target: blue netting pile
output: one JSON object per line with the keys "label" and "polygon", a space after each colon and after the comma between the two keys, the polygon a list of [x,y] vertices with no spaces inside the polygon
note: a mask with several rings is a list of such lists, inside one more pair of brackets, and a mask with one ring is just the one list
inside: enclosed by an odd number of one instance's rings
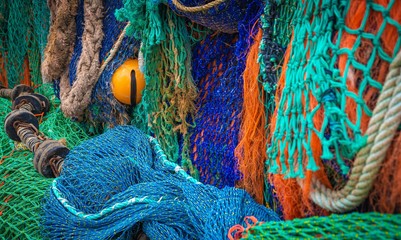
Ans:
{"label": "blue netting pile", "polygon": [[[206,11],[194,12],[185,12],[178,10],[172,2],[172,0],[168,0],[169,6],[180,15],[187,17],[193,21],[205,26],[211,29],[216,30],[227,33],[234,33],[238,32],[238,26],[239,22],[243,19],[246,14],[246,10],[249,4],[255,1],[253,0],[227,0],[220,4]],[[188,7],[192,7],[201,6],[211,1],[209,0],[179,0],[182,4]]]}
{"label": "blue netting pile", "polygon": [[67,157],[60,177],[54,180],[53,185],[43,207],[44,211],[43,223],[45,236],[54,239],[126,239],[135,237],[141,227],[150,239],[226,239],[229,228],[236,224],[243,223],[244,216],[254,216],[261,221],[278,221],[279,219],[273,211],[255,203],[249,195],[243,190],[231,188],[218,189],[212,186],[201,184],[188,175],[178,166],[169,162],[155,139],[146,135],[132,126],[117,127],[74,148]]}
{"label": "blue netting pile", "polygon": [[218,187],[233,186],[241,177],[237,167],[238,161],[233,152],[238,144],[238,137],[241,121],[240,115],[243,103],[243,74],[245,67],[246,57],[253,37],[256,33],[254,25],[260,15],[263,8],[260,1],[254,1],[247,6],[246,14],[238,26],[239,34],[218,34],[212,33],[194,47],[193,54],[192,71],[194,80],[199,90],[199,96],[197,102],[198,111],[196,115],[196,126],[192,131],[192,155],[193,163],[199,171],[201,182],[212,184]]}

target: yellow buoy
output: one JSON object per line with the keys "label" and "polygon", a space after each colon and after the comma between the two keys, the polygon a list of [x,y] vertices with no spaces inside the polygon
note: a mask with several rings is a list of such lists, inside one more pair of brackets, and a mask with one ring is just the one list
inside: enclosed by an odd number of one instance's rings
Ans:
{"label": "yellow buoy", "polygon": [[121,66],[117,68],[112,77],[111,82],[111,86],[112,92],[115,98],[120,102],[124,104],[130,105],[134,105],[138,104],[141,100],[142,96],[142,91],[145,86],[145,81],[143,73],[139,70],[138,60],[134,59],[129,59],[124,62]]}

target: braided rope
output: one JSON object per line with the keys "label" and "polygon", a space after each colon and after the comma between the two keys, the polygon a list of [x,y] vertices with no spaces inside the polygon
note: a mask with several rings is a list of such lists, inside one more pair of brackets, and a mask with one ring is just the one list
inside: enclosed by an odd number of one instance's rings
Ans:
{"label": "braided rope", "polygon": [[[128,22],[127,24],[110,50],[105,59],[101,64],[99,68],[97,68],[97,58],[103,37],[103,32],[97,34],[99,36],[92,37],[93,34],[88,33],[92,26],[98,27],[101,24],[102,20],[99,16],[94,16],[98,23],[85,28],[84,34],[89,34],[86,38],[83,37],[83,41],[86,39],[87,42],[82,43],[85,49],[85,45],[91,52],[86,51],[86,55],[80,57],[85,61],[78,61],[79,66],[78,70],[82,70],[86,69],[88,71],[79,71],[77,75],[77,79],[71,88],[66,78],[62,78],[62,82],[60,85],[61,91],[62,109],[65,114],[70,117],[81,119],[85,110],[89,104],[92,91],[104,70],[108,64],[115,56],[119,49],[126,34],[126,30],[130,25]],[[90,6],[96,9],[100,6],[96,3]],[[90,76],[89,70],[97,75],[94,77]],[[88,58],[90,61],[90,68],[88,65]]]}
{"label": "braided rope", "polygon": [[114,57],[118,51],[126,34],[127,29],[130,27],[130,22],[128,22],[126,26],[125,26],[123,30],[120,34],[117,40],[114,44],[112,48],[110,50],[105,60],[103,61],[99,71],[98,78],[96,79],[100,79],[99,78],[108,64]]}
{"label": "braided rope", "polygon": [[206,11],[226,1],[227,0],[216,0],[200,6],[190,7],[188,7],[179,2],[179,0],[172,0],[172,2],[177,9],[183,12],[188,12],[193,13],[197,12]]}
{"label": "braided rope", "polygon": [[313,186],[310,197],[317,205],[333,212],[346,212],[353,209],[362,203],[368,195],[375,180],[378,174],[379,169],[394,136],[401,121],[401,50],[392,63],[381,93],[371,119],[366,133],[368,136],[367,145],[358,152],[347,184],[340,190],[336,191],[329,189],[316,179],[313,180]]}

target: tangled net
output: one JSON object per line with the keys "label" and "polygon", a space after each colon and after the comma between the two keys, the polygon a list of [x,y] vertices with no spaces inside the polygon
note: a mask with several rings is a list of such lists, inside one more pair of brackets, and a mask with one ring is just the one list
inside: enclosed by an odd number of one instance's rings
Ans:
{"label": "tangled net", "polygon": [[231,226],[242,222],[245,216],[252,215],[264,221],[279,221],[278,217],[273,211],[255,203],[245,191],[233,188],[225,188],[221,190],[209,185],[203,185],[188,175],[182,168],[167,160],[166,156],[155,139],[146,135],[134,127],[130,126],[119,126],[74,148],[67,157],[60,177],[54,180],[52,187],[43,207],[44,213],[43,223],[45,236],[52,239],[70,239],[85,238],[89,239],[110,238],[125,239],[135,237],[141,227],[150,239],[161,239],[167,237],[171,239],[216,239],[225,238]]}

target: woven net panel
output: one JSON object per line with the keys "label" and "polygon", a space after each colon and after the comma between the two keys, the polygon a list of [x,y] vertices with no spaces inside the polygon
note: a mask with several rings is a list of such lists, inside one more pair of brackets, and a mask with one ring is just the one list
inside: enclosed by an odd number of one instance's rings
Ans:
{"label": "woven net panel", "polygon": [[197,102],[198,110],[196,116],[196,124],[191,137],[192,149],[191,158],[199,171],[201,182],[221,187],[226,186],[233,186],[241,177],[237,167],[238,161],[234,153],[235,148],[238,144],[238,138],[241,121],[240,117],[243,101],[243,83],[242,74],[245,68],[246,56],[252,43],[249,39],[256,34],[257,28],[253,28],[254,23],[261,14],[262,7],[257,0],[248,5],[246,17],[239,24],[239,34],[211,34],[204,40],[196,45],[193,50],[193,60],[192,64],[194,80],[199,90],[199,96]]}
{"label": "woven net panel", "polygon": [[392,215],[390,214],[366,213],[350,213],[352,214],[338,215],[332,215],[328,217],[316,217],[301,219],[297,219],[290,221],[267,223],[251,228],[243,239],[329,239],[399,239],[401,236],[401,215],[397,214]]}
{"label": "woven net panel", "polygon": [[[294,13],[298,11],[300,2],[296,0],[284,0],[282,1],[266,1],[261,19],[261,25],[263,32],[262,40],[259,49],[259,54],[258,61],[260,65],[260,75],[258,79],[263,97],[262,97],[265,110],[266,131],[269,131],[270,120],[275,108],[275,94],[277,86],[277,81],[281,73],[285,52],[289,43],[290,43],[294,25]],[[275,187],[271,181],[268,181],[267,169],[264,171],[265,175],[264,187],[265,185],[264,196],[265,203],[272,207],[277,213],[281,213],[281,207],[276,195]],[[267,141],[266,148],[271,144]]]}
{"label": "woven net panel", "polygon": [[49,27],[49,10],[45,1],[38,0],[26,1],[14,1],[7,0],[0,2],[0,51],[1,59],[0,63],[1,67],[0,74],[3,80],[7,79],[8,86],[12,87],[16,84],[20,83],[24,78],[30,81],[35,85],[39,85],[42,81],[41,79],[40,66],[41,56],[47,41],[47,35]]}
{"label": "woven net panel", "polygon": [[167,160],[166,156],[157,141],[132,126],[118,126],[97,137],[91,139],[74,148],[66,158],[61,175],[53,183],[44,205],[43,226],[44,236],[53,239],[70,239],[85,238],[92,239],[105,238],[130,239],[136,236],[140,226],[150,239],[168,238],[175,239],[211,239],[222,238],[226,236],[229,228],[234,224],[241,223],[244,216],[249,214],[257,216],[266,221],[278,221],[275,213],[255,203],[245,191],[232,188],[221,190],[211,186],[201,184],[191,177],[179,166]]}
{"label": "woven net panel", "polygon": [[[127,112],[128,107],[118,102],[113,95],[111,90],[110,83],[112,76],[116,69],[121,65],[129,58],[135,58],[139,47],[139,42],[132,37],[125,36],[122,41],[115,55],[112,59],[105,67],[102,73],[96,83],[92,91],[91,100],[87,113],[87,120],[93,126],[91,131],[98,132],[102,132],[105,128],[112,127],[119,124],[127,124],[130,120]],[[104,36],[99,54],[99,60],[101,64],[106,60],[127,23],[118,21],[114,15],[115,11],[123,6],[122,0],[117,1],[104,1],[104,8],[105,10],[102,25]],[[84,0],[79,1],[77,14],[75,18],[76,24],[76,33],[74,47],[69,64],[68,75],[71,87],[77,78],[77,70],[79,67],[79,61],[83,54],[82,50],[84,27],[85,22],[84,9]],[[59,91],[59,84],[56,80],[55,85],[55,92]]]}
{"label": "woven net panel", "polygon": [[[240,122],[239,117],[240,110],[242,103],[242,92],[241,77],[234,75],[237,73],[236,68],[239,64],[233,56],[235,51],[234,46],[237,37],[232,35],[224,34],[215,37],[209,36],[194,49],[193,67],[194,71],[194,79],[199,89],[199,95],[197,103],[199,109],[197,113],[196,126],[192,135],[191,140],[193,144],[193,152],[191,157],[195,165],[200,170],[200,181],[206,183],[221,187],[225,185],[234,186],[235,182],[241,178],[236,167],[236,160],[234,154],[234,149],[237,144],[237,136]],[[224,52],[219,49],[225,49]]]}
{"label": "woven net panel", "polygon": [[[9,139],[7,135],[4,131],[3,127],[2,126],[0,133],[0,156],[4,156],[9,154],[12,150],[13,148],[13,142]],[[10,111],[11,113],[11,103],[10,101],[6,99],[0,98],[0,123],[4,123],[5,118]]]}
{"label": "woven net panel", "polygon": [[277,117],[274,121],[271,147],[268,149],[269,161],[269,172],[284,174],[285,178],[305,177],[305,170],[317,171],[322,162],[331,161],[337,171],[344,175],[348,173],[350,161],[366,141],[364,133],[390,63],[400,48],[401,40],[399,34],[401,29],[400,16],[397,12],[400,2],[392,0],[388,1],[336,1],[325,0],[317,2],[307,2],[295,14],[294,34],[290,56],[286,71],[283,75],[278,94],[280,98],[276,109]]}
{"label": "woven net panel", "polygon": [[[203,11],[193,12],[185,10],[180,10],[174,5],[172,0],[168,0],[169,6],[180,15],[189,18],[190,20],[200,24],[216,31],[220,31],[226,33],[234,33],[238,32],[238,25],[240,21],[242,21],[246,14],[247,5],[251,4],[254,0],[227,0],[209,9]],[[179,0],[179,2],[187,7],[192,7],[201,6],[208,3],[213,2],[209,0]]]}
{"label": "woven net panel", "polygon": [[144,65],[144,72],[146,83],[141,103],[134,109],[132,122],[135,126],[160,139],[160,143],[171,161],[178,163],[193,175],[197,175],[197,171],[193,166],[189,157],[190,147],[189,139],[190,133],[190,129],[194,127],[195,100],[197,96],[197,91],[191,73],[191,40],[187,26],[186,19],[177,15],[166,6],[161,5],[156,9],[149,13],[147,21],[154,26],[157,22],[157,28],[151,27],[145,29],[143,34],[141,52],[143,53]]}
{"label": "woven net panel", "polygon": [[5,62],[7,47],[7,30],[6,32],[7,26],[8,10],[8,6],[6,1],[1,1],[0,4],[0,82],[3,86],[7,86],[6,75],[5,66]]}
{"label": "woven net panel", "polygon": [[28,48],[28,44],[27,35],[29,27],[30,21],[30,14],[31,6],[30,1],[16,0],[18,1],[7,1],[9,13],[8,12],[7,27],[7,60],[5,66],[6,66],[8,86],[13,87],[14,85],[19,83],[24,71],[23,63],[27,53]]}
{"label": "woven net panel", "polygon": [[[0,175],[0,233],[2,239],[42,239],[40,227],[40,217],[42,213],[42,208],[41,204],[46,191],[49,187],[53,179],[44,178],[43,176],[36,172],[32,162],[33,158],[33,154],[25,149],[21,142],[15,145],[6,135],[3,128],[1,128],[0,135],[1,146]],[[43,119],[40,129],[46,136],[67,143],[67,147],[71,148],[78,144],[89,137],[80,125],[65,118],[59,108],[57,102],[52,94],[52,86],[44,85],[37,90],[43,94],[47,93],[52,103],[51,111]],[[9,100],[0,99],[0,120],[4,118],[7,113],[11,111]],[[2,109],[3,106],[8,106],[8,108]]]}
{"label": "woven net panel", "polygon": [[[127,112],[127,107],[117,101],[114,97],[111,91],[110,82],[113,74],[117,68],[121,65],[129,58],[136,58],[139,46],[139,42],[132,37],[124,37],[121,45],[116,55],[111,62],[107,65],[96,84],[92,94],[92,101],[90,107],[90,119],[96,123],[104,123],[111,126],[118,124],[128,123],[129,119]],[[105,60],[127,23],[118,21],[114,15],[115,11],[123,6],[122,1],[104,1],[104,6],[106,11],[103,23],[104,34],[105,36],[102,43],[102,47],[100,51],[100,57],[101,61]]]}
{"label": "woven net panel", "polygon": [[0,167],[0,227],[1,235],[3,239],[41,239],[39,225],[41,208],[40,204],[44,196],[45,191],[51,183],[52,179],[46,179],[36,172],[32,163],[33,154],[28,151],[16,151],[13,155],[2,160]]}
{"label": "woven net panel", "polygon": [[263,30],[263,34],[262,41],[260,45],[260,53],[258,61],[260,64],[260,81],[266,96],[265,100],[266,116],[268,119],[274,111],[275,105],[275,92],[277,85],[277,81],[280,74],[285,50],[290,42],[293,29],[293,20],[294,14],[299,8],[299,2],[296,0],[285,0],[281,1],[267,1],[264,7],[264,11],[261,17],[261,26]]}

